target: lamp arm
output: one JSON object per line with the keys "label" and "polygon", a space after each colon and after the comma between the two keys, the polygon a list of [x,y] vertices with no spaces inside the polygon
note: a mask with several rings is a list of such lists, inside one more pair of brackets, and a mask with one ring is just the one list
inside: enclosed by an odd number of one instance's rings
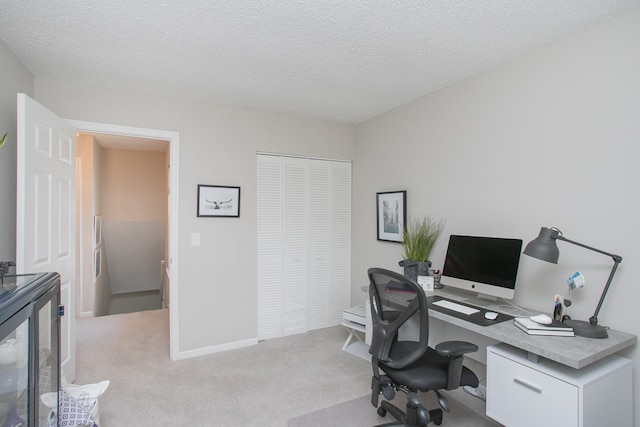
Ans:
{"label": "lamp arm", "polygon": [[574,241],[566,238],[560,234],[554,237],[558,240],[560,240],[565,241],[572,244],[591,250],[610,257],[616,262],[619,263],[622,261],[622,257],[590,246]]}
{"label": "lamp arm", "polygon": [[619,261],[614,258],[614,264],[602,293],[600,299],[593,315],[588,321],[593,325],[598,325],[598,319],[597,317],[609,288],[612,281],[614,275],[621,260]]}
{"label": "lamp arm", "polygon": [[588,321],[593,325],[598,325],[598,319],[597,317],[609,288],[618,266],[622,261],[622,257],[618,255],[612,254],[590,246],[568,239],[561,235],[557,235],[555,239],[564,241],[599,253],[613,258],[614,264],[608,278],[604,288],[597,306],[593,315]]}

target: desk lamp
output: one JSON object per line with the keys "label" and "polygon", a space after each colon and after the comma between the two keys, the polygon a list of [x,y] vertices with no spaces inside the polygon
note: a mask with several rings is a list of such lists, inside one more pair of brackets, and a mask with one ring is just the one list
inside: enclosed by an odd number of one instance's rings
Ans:
{"label": "desk lamp", "polygon": [[560,230],[556,228],[550,228],[542,227],[538,237],[530,242],[526,247],[523,253],[538,259],[556,264],[559,257],[559,251],[555,241],[560,240],[609,256],[615,261],[593,316],[588,321],[572,320],[565,320],[564,323],[573,328],[576,335],[593,338],[607,338],[608,336],[606,329],[598,324],[598,315],[615,273],[619,264],[622,260],[621,256],[612,254],[565,238]]}

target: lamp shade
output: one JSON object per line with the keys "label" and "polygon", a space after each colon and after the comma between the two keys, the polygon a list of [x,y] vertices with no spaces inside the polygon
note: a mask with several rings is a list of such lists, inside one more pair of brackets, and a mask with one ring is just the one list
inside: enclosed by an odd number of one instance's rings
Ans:
{"label": "lamp shade", "polygon": [[527,244],[523,253],[538,259],[556,264],[559,257],[559,250],[556,243],[559,234],[557,230],[544,227],[542,227],[540,231],[539,236]]}

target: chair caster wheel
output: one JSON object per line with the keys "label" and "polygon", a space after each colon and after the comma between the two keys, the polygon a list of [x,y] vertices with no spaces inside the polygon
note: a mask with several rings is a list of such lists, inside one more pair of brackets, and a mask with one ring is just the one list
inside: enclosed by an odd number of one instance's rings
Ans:
{"label": "chair caster wheel", "polygon": [[431,421],[436,425],[441,425],[443,421],[443,413],[441,409],[430,410]]}
{"label": "chair caster wheel", "polygon": [[387,412],[384,408],[378,406],[377,413],[380,417],[385,417],[387,413]]}

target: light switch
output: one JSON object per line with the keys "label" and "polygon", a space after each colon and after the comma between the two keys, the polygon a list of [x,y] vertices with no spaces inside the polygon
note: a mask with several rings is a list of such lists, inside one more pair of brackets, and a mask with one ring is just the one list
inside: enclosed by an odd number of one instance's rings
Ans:
{"label": "light switch", "polygon": [[191,245],[194,246],[200,246],[200,233],[192,233],[191,236]]}

